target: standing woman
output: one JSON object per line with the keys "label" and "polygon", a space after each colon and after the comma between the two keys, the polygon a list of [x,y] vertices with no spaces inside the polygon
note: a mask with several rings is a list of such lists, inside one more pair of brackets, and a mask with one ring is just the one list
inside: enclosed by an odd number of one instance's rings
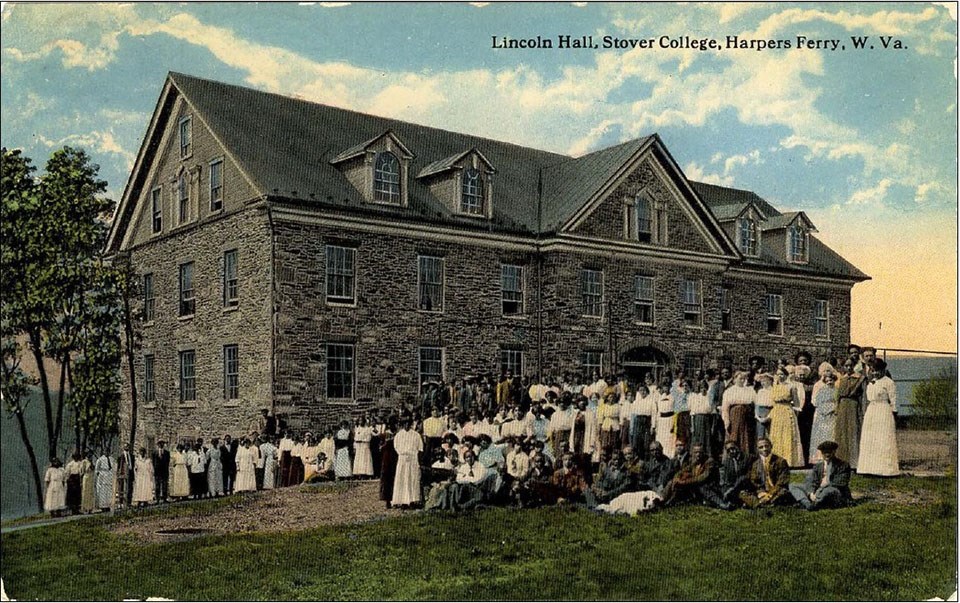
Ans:
{"label": "standing woman", "polygon": [[387,507],[390,508],[393,494],[398,459],[393,440],[396,426],[394,421],[388,418],[382,428],[380,434],[381,438],[380,454],[381,458],[380,495],[380,500],[385,502]]}
{"label": "standing woman", "polygon": [[597,421],[599,428],[599,448],[603,451],[612,451],[618,444],[620,437],[620,433],[619,416],[620,412],[619,405],[616,400],[616,395],[613,387],[608,387],[604,393],[602,400],[597,408]]}
{"label": "standing woman", "polygon": [[291,485],[291,452],[294,442],[289,431],[284,431],[280,440],[278,448],[279,460],[279,487],[286,487]]}
{"label": "standing woman", "polygon": [[700,381],[697,386],[695,392],[688,395],[687,401],[690,415],[691,429],[690,449],[699,444],[708,454],[711,449],[712,420],[715,416],[708,399],[709,384],[705,381]]}
{"label": "standing woman", "polygon": [[187,459],[185,453],[185,448],[183,444],[177,444],[176,451],[171,454],[171,461],[173,465],[172,477],[172,481],[170,489],[170,497],[177,499],[182,499],[190,496],[190,488],[189,471],[187,465]]}
{"label": "standing woman", "polygon": [[95,485],[96,479],[94,471],[93,453],[88,449],[82,462],[81,509],[83,513],[92,513],[96,507]]}
{"label": "standing woman", "polygon": [[290,452],[291,457],[290,462],[290,480],[289,485],[300,485],[304,480],[304,469],[303,458],[304,447],[303,436],[296,434],[293,439],[294,443]]}
{"label": "standing woman", "polygon": [[757,439],[770,437],[770,413],[773,408],[772,390],[773,382],[773,376],[768,373],[759,373],[754,376],[755,383],[760,386],[756,391],[756,400],[755,411]]}
{"label": "standing woman", "polygon": [[278,454],[277,449],[273,442],[274,436],[267,435],[263,437],[265,441],[260,445],[259,449],[263,466],[262,489],[274,489],[277,485]]}
{"label": "standing woman", "polygon": [[366,416],[359,417],[359,424],[355,427],[353,436],[355,455],[353,469],[353,473],[359,477],[370,477],[374,476],[373,463],[371,449],[371,443],[373,432],[373,428],[369,426]]}
{"label": "standing woman", "polygon": [[407,507],[420,502],[421,498],[419,456],[423,449],[423,440],[420,434],[413,430],[413,420],[405,417],[402,424],[402,428],[394,438],[394,446],[398,458],[392,498],[391,502],[393,506],[400,506]]}
{"label": "standing woman", "polygon": [[221,459],[221,450],[219,444],[219,438],[213,438],[211,441],[211,446],[207,453],[208,459],[207,473],[208,493],[211,497],[218,497],[224,495],[223,465]]}
{"label": "standing woman", "polygon": [[770,433],[769,438],[772,444],[772,454],[785,459],[791,468],[803,467],[805,463],[797,416],[802,403],[796,387],[791,383],[787,369],[780,367],[775,374],[775,382],[771,391],[773,406],[770,412]]}
{"label": "standing woman", "polygon": [[665,456],[673,459],[675,452],[676,440],[674,430],[674,402],[672,397],[669,392],[670,386],[669,382],[663,382],[658,387],[657,418],[655,426],[656,439],[661,445]]}
{"label": "standing woman", "polygon": [[866,394],[868,405],[865,414],[859,448],[859,465],[856,473],[883,476],[899,476],[898,451],[894,413],[896,409],[896,387],[894,381],[886,375],[887,362],[877,358],[869,369],[870,381],[866,386]]}
{"label": "standing woman", "polygon": [[349,422],[345,421],[341,421],[339,428],[334,435],[335,452],[334,465],[335,475],[337,479],[349,478],[353,476],[352,469],[352,463],[350,457],[350,439],[351,435]]}
{"label": "standing woman", "polygon": [[114,497],[115,468],[109,455],[104,451],[97,460],[94,467],[96,476],[95,484],[96,498],[95,506],[104,511],[109,509],[113,503]]}
{"label": "standing woman", "polygon": [[838,445],[836,457],[846,460],[852,468],[857,468],[859,453],[860,431],[858,425],[859,416],[858,409],[864,388],[865,377],[853,370],[855,365],[852,359],[847,358],[842,365],[843,374],[838,378],[836,385],[836,393],[838,402],[835,426],[835,440]]}
{"label": "standing woman", "polygon": [[824,441],[835,441],[835,427],[837,406],[835,382],[837,377],[830,369],[821,373],[821,378],[811,402],[815,409],[814,417],[811,431],[810,446],[808,456],[811,463],[815,463],[821,461],[821,454],[818,448]]}
{"label": "standing woman", "polygon": [[801,402],[801,408],[797,417],[803,450],[806,452],[810,447],[811,433],[815,410],[812,404],[812,392],[814,384],[818,381],[819,377],[812,367],[812,358],[809,352],[804,350],[797,353],[794,359],[794,370],[791,378],[794,382]]}
{"label": "standing woman", "polygon": [[66,499],[66,485],[67,475],[60,460],[55,457],[51,461],[51,465],[47,470],[44,477],[45,485],[44,510],[54,516],[58,516],[67,508]]}
{"label": "standing woman", "polygon": [[82,492],[82,477],[83,469],[81,460],[82,456],[78,450],[72,456],[71,460],[66,464],[65,471],[67,476],[66,489],[66,504],[73,514],[79,513],[81,504]]}
{"label": "standing woman", "polygon": [[755,424],[754,411],[754,405],[756,401],[756,393],[753,387],[747,385],[747,372],[739,371],[733,376],[733,384],[724,391],[722,400],[721,413],[726,430],[726,438],[735,440],[744,453],[751,454],[755,451],[755,437],[754,428]]}
{"label": "standing woman", "polygon": [[640,458],[645,460],[650,443],[654,438],[654,418],[657,414],[657,399],[656,394],[651,392],[646,384],[642,384],[638,387],[632,411],[631,426],[631,447]]}
{"label": "standing woman", "polygon": [[135,460],[134,471],[134,483],[132,497],[132,502],[138,506],[143,506],[153,501],[155,487],[153,465],[151,458],[147,454],[146,448],[141,447]]}
{"label": "standing woman", "polygon": [[235,488],[235,492],[239,492],[256,491],[256,467],[257,457],[249,439],[245,437],[237,451],[236,456],[237,472]]}

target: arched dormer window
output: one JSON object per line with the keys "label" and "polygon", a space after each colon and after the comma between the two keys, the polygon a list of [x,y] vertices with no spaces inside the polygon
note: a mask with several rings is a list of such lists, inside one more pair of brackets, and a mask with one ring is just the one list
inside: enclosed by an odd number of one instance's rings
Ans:
{"label": "arched dormer window", "polygon": [[388,151],[377,154],[374,171],[373,193],[375,201],[397,204],[401,204],[401,175],[400,162],[394,154]]}
{"label": "arched dormer window", "polygon": [[744,255],[751,256],[756,256],[759,252],[759,230],[757,222],[750,214],[741,216],[738,220],[738,236],[737,240],[739,249]]}
{"label": "arched dormer window", "polygon": [[803,224],[798,221],[787,229],[788,245],[788,258],[790,262],[797,263],[807,263],[809,260],[809,231]]}
{"label": "arched dormer window", "polygon": [[667,244],[667,217],[666,206],[663,202],[654,200],[648,192],[643,192],[627,199],[625,203],[625,237],[643,243],[650,243],[662,245]]}
{"label": "arched dormer window", "polygon": [[484,194],[483,177],[480,171],[474,168],[470,168],[465,171],[463,176],[461,190],[461,212],[474,215],[484,215]]}

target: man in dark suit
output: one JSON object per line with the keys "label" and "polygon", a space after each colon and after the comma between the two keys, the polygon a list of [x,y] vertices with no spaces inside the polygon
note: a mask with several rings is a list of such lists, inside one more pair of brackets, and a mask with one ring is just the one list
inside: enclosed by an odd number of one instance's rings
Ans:
{"label": "man in dark suit", "polygon": [[223,443],[220,448],[221,460],[223,475],[223,480],[224,492],[228,494],[232,493],[233,489],[236,471],[236,455],[238,447],[238,441],[232,439],[228,433],[223,439]]}
{"label": "man in dark suit", "polygon": [[155,495],[157,503],[166,501],[168,497],[168,491],[170,460],[170,453],[165,447],[165,440],[157,440],[157,448],[152,455],[152,462],[154,470],[155,488]]}
{"label": "man in dark suit", "polygon": [[130,505],[132,494],[132,489],[134,474],[134,460],[130,450],[130,446],[127,442],[123,446],[118,458],[116,477],[117,475],[117,495],[120,499],[120,505],[125,506]]}
{"label": "man in dark suit", "polygon": [[709,455],[706,449],[700,444],[694,444],[687,460],[664,489],[662,495],[664,506],[686,502],[700,503],[727,510],[732,509],[732,505],[722,501],[719,490],[719,475],[716,462]]}
{"label": "man in dark suit", "polygon": [[660,442],[652,441],[649,446],[647,460],[643,462],[639,473],[634,477],[635,487],[639,490],[652,490],[660,493],[673,476],[671,459],[664,455],[662,446]]}
{"label": "man in dark suit", "polygon": [[767,438],[758,438],[757,443],[757,449],[759,456],[751,466],[748,475],[749,483],[740,494],[740,499],[747,507],[754,508],[776,505],[792,504],[793,500],[789,492],[790,470],[786,460],[772,453],[772,442]]}
{"label": "man in dark suit", "polygon": [[806,509],[811,511],[823,508],[833,508],[845,506],[853,502],[849,487],[852,470],[849,464],[835,456],[838,444],[830,440],[822,442],[818,447],[822,457],[822,461],[816,463],[803,484],[790,485],[790,492],[794,499]]}
{"label": "man in dark suit", "polygon": [[749,471],[755,460],[752,456],[745,455],[736,440],[729,440],[725,442],[723,455],[720,468],[720,487],[723,500],[734,505],[739,505],[741,492],[750,487]]}

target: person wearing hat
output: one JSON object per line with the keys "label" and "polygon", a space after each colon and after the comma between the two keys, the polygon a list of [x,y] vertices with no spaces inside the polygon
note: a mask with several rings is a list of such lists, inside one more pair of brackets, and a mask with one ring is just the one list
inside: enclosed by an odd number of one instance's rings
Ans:
{"label": "person wearing hat", "polygon": [[166,501],[169,497],[168,484],[169,486],[170,456],[170,452],[166,448],[166,442],[162,439],[158,439],[156,445],[156,450],[152,453],[151,458],[153,465],[153,471],[155,482],[155,499],[158,503]]}
{"label": "person wearing hat", "polygon": [[867,368],[869,381],[865,386],[865,394],[868,404],[860,435],[857,473],[881,476],[899,476],[899,458],[896,434],[895,414],[897,410],[896,384],[886,373],[887,364],[882,359],[876,359]]}
{"label": "person wearing hat", "polygon": [[817,448],[820,453],[822,460],[816,463],[803,484],[794,484],[790,486],[790,492],[794,499],[806,509],[811,511],[823,508],[833,508],[845,506],[852,503],[852,498],[849,487],[852,470],[849,464],[836,456],[838,444],[830,439],[821,443]]}
{"label": "person wearing hat", "polygon": [[757,376],[765,372],[765,366],[766,362],[764,357],[757,355],[755,355],[750,357],[748,361],[749,365],[747,380],[747,385],[758,389],[760,385],[757,380]]}

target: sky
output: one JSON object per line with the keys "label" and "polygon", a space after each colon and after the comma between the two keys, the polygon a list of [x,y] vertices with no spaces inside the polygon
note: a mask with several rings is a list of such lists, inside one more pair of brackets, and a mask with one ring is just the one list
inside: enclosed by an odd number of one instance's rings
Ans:
{"label": "sky", "polygon": [[[738,4],[474,3],[347,3],[16,4],[3,3],[0,108],[3,147],[20,148],[40,167],[53,150],[67,144],[85,148],[100,166],[111,196],[119,200],[168,70],[576,156],[637,137],[658,133],[688,178],[754,191],[782,211],[803,210],[811,218],[821,239],[873,278],[852,289],[852,340],[877,347],[957,351],[957,20],[955,3],[742,3]],[[493,39],[550,39],[554,49],[495,49]],[[728,35],[743,40],[784,40],[791,48],[726,49]],[[559,49],[559,35],[591,36],[600,48]],[[652,47],[602,48],[603,37],[653,41]],[[668,41],[716,39],[721,50],[672,47]],[[798,40],[838,40],[838,48],[798,48]],[[854,49],[851,37],[868,36],[864,49]]]}

